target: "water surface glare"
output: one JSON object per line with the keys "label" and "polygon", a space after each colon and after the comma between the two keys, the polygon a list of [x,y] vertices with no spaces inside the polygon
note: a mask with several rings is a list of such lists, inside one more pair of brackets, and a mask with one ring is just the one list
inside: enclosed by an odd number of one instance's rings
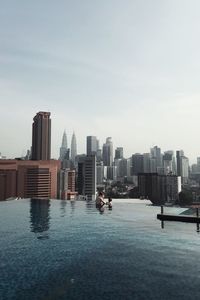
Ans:
{"label": "water surface glare", "polygon": [[106,209],[100,213],[92,202],[53,200],[46,201],[25,199],[16,201],[0,202],[0,300],[15,299],[41,300],[54,299],[88,299],[102,300],[119,299],[160,299],[200,299],[200,236],[196,231],[196,224],[165,222],[165,228],[161,230],[161,224],[156,218],[156,214],[160,212],[159,207],[150,206],[143,202],[137,203],[135,201],[113,200],[113,210]]}

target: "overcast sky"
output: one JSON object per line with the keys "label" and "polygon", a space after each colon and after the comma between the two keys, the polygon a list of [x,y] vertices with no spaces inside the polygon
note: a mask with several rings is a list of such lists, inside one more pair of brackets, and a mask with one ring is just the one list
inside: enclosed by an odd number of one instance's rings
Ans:
{"label": "overcast sky", "polygon": [[113,138],[114,147],[122,146],[127,157],[136,152],[148,152],[150,147],[157,145],[161,147],[161,151],[183,149],[192,163],[200,153],[200,30],[200,0],[58,0],[37,0],[33,1],[21,0],[0,0],[0,152],[8,157],[22,156],[31,145],[31,129],[33,116],[39,111],[50,111],[52,120],[52,157],[57,158],[64,128],[70,145],[73,129],[77,136],[78,153],[85,152],[86,135],[96,135],[102,144],[108,135]]}

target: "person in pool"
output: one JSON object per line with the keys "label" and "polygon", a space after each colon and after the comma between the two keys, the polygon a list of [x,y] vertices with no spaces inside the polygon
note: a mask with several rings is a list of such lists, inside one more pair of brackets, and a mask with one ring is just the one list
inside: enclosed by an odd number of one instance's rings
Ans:
{"label": "person in pool", "polygon": [[107,204],[109,209],[112,209],[112,198],[109,197],[108,200],[109,201],[105,204]]}
{"label": "person in pool", "polygon": [[103,207],[106,203],[104,200],[104,195],[101,191],[96,199],[96,207],[99,208]]}

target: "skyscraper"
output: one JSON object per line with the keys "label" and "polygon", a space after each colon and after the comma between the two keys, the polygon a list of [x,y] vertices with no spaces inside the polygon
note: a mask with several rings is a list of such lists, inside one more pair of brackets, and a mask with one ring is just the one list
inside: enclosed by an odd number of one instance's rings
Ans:
{"label": "skyscraper", "polygon": [[112,166],[113,160],[113,146],[112,139],[111,137],[107,137],[106,142],[107,143],[103,144],[103,160],[104,166]]}
{"label": "skyscraper", "polygon": [[115,159],[122,159],[123,157],[123,147],[117,147],[115,150]]}
{"label": "skyscraper", "polygon": [[96,156],[94,155],[90,155],[92,156],[83,156],[79,159],[78,166],[78,193],[81,195],[87,196],[88,199],[95,199],[96,189]]}
{"label": "skyscraper", "polygon": [[75,159],[77,155],[77,146],[75,133],[73,132],[72,138],[71,141],[71,159],[73,163],[75,163]]}
{"label": "skyscraper", "polygon": [[163,165],[165,173],[165,174],[169,174],[171,173],[172,175],[173,169],[173,151],[166,151],[163,156]]}
{"label": "skyscraper", "polygon": [[157,173],[158,169],[162,167],[162,157],[161,150],[158,146],[154,146],[150,151],[151,151],[151,157],[154,161],[155,159],[156,167],[156,171]]}
{"label": "skyscraper", "polygon": [[143,161],[143,155],[138,153],[134,154],[132,156],[132,175],[138,175],[138,173],[142,173],[144,172]]}
{"label": "skyscraper", "polygon": [[95,154],[96,155],[98,148],[97,149],[98,145],[98,141],[96,137],[97,136],[87,136],[87,155],[91,155]]}
{"label": "skyscraper", "polygon": [[34,118],[33,117],[32,132],[32,160],[47,160],[51,159],[51,125],[50,112],[38,112]]}
{"label": "skyscraper", "polygon": [[177,166],[177,175],[179,176],[183,175],[181,173],[181,159],[184,155],[184,151],[183,150],[180,150],[176,151],[176,158],[177,162],[176,160]]}
{"label": "skyscraper", "polygon": [[67,146],[67,136],[65,131],[64,131],[62,139],[62,144],[60,148],[60,155],[59,159],[62,161],[64,160],[66,156],[68,151]]}

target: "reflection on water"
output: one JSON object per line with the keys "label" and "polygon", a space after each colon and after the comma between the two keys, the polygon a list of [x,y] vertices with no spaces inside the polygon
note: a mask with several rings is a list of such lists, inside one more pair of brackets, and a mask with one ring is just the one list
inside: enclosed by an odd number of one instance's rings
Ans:
{"label": "reflection on water", "polygon": [[71,210],[71,215],[74,214],[75,206],[75,200],[70,200]]}
{"label": "reflection on water", "polygon": [[197,232],[198,234],[200,232],[199,223],[196,224]]}
{"label": "reflection on water", "polygon": [[[198,221],[196,224],[196,232],[199,233],[200,231],[200,227]],[[161,221],[161,228],[163,229],[165,228],[164,224],[165,226],[165,223],[162,219]]]}
{"label": "reflection on water", "polygon": [[[49,230],[50,214],[50,200],[31,199],[30,202],[30,226],[31,232],[38,233],[40,233],[45,232]],[[43,236],[41,236],[37,238],[41,239],[45,237]],[[49,236],[45,235],[46,238]]]}
{"label": "reflection on water", "polygon": [[61,200],[60,205],[61,217],[62,217],[66,216],[66,209],[67,201],[65,200]]}

